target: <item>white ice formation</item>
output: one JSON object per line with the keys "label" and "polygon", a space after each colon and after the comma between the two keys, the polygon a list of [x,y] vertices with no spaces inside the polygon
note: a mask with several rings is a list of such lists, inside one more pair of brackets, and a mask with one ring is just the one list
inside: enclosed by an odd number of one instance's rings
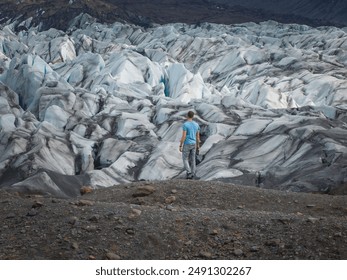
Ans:
{"label": "white ice formation", "polygon": [[96,22],[82,14],[66,32],[53,29],[42,31],[34,27],[15,33],[13,24],[1,27],[0,35],[0,186],[13,190],[47,193],[59,196],[69,196],[77,193],[81,184],[98,188],[138,180],[159,180],[183,177],[183,166],[178,148],[182,123],[188,110],[195,110],[197,120],[201,126],[203,143],[197,173],[201,180],[221,180],[244,184],[255,184],[256,174],[261,174],[258,183],[261,187],[300,191],[328,191],[347,180],[347,30],[333,27],[313,28],[296,24],[287,25],[271,22],[227,26],[206,23],[201,25],[171,24],[144,29],[138,26],[116,23],[107,26]]}

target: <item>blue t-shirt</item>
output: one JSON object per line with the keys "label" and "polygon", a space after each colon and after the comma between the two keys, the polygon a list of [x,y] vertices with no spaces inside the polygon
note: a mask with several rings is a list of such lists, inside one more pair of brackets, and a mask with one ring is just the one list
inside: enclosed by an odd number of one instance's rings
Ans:
{"label": "blue t-shirt", "polygon": [[183,131],[186,131],[186,138],[184,142],[186,145],[196,144],[196,133],[201,130],[200,129],[199,125],[196,122],[192,121],[186,121],[183,125]]}

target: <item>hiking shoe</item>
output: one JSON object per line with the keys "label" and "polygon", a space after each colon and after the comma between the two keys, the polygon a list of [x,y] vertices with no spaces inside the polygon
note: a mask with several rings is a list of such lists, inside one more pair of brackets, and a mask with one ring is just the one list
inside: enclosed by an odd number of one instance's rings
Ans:
{"label": "hiking shoe", "polygon": [[194,177],[195,176],[191,173],[188,173],[187,175],[187,179],[193,179]]}

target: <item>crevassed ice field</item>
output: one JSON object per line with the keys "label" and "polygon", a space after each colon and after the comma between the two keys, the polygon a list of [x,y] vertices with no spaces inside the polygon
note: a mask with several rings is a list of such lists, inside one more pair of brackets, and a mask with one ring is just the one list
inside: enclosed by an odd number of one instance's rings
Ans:
{"label": "crevassed ice field", "polygon": [[[73,195],[79,191],[80,186],[105,187],[138,180],[161,180],[183,177],[183,166],[178,148],[182,124],[188,110],[196,110],[196,121],[201,125],[203,142],[196,175],[202,180],[221,180],[254,186],[257,174],[261,174],[260,187],[285,190],[326,192],[344,183],[347,169],[347,30],[334,27],[313,28],[297,24],[286,25],[271,21],[258,24],[253,23],[234,25],[203,24],[199,25],[171,24],[145,29],[137,26],[118,23],[107,25],[97,23],[90,17],[83,15],[78,17],[66,32],[53,29],[42,31],[35,27],[25,28],[16,33],[13,25],[1,26],[0,38],[0,186],[16,190],[26,190],[63,196]],[[30,21],[20,23],[25,27]]]}

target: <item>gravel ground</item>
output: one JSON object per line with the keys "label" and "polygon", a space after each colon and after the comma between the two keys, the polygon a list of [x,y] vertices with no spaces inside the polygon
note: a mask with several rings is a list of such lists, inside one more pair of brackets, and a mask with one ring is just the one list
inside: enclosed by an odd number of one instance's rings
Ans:
{"label": "gravel ground", "polygon": [[250,187],[239,186],[223,183],[179,180],[156,182],[139,182],[96,190],[78,197],[67,199],[61,199],[30,194],[11,193],[0,191],[1,218],[0,235],[0,259],[347,259],[347,196],[281,192]]}

